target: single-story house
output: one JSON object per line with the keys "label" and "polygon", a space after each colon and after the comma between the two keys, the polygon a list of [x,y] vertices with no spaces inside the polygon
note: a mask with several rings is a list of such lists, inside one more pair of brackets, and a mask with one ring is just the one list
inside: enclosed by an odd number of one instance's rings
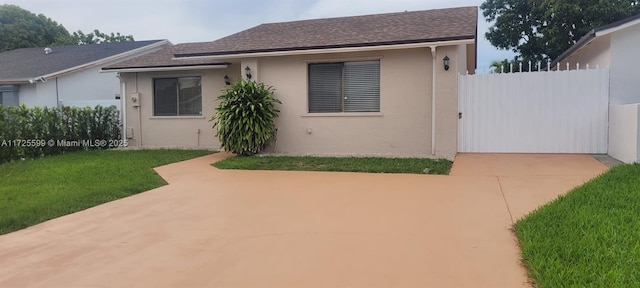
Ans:
{"label": "single-story house", "polygon": [[282,101],[280,117],[277,122],[277,141],[269,149],[273,153],[297,155],[359,155],[441,157],[453,158],[457,151],[458,98],[457,75],[476,68],[477,7],[455,8],[263,24],[212,42],[174,45],[163,50],[103,68],[103,71],[118,72],[122,85],[126,132],[131,146],[220,147],[210,120],[215,111],[216,99],[227,86],[224,82],[247,78],[273,86],[277,98]]}
{"label": "single-story house", "polygon": [[595,28],[584,36],[574,45],[552,62],[553,67],[558,64],[563,68],[564,63],[571,63],[570,68],[574,70],[576,62],[581,66],[609,68],[610,89],[609,130],[609,154],[614,157],[624,162],[633,162],[640,161],[640,85],[640,78],[636,71],[640,64],[640,59],[637,52],[640,45],[640,14],[613,23]]}
{"label": "single-story house", "polygon": [[61,105],[70,106],[119,105],[120,101],[115,99],[120,92],[120,81],[111,74],[99,73],[103,67],[159,50],[170,44],[167,40],[142,41],[49,47],[15,49],[11,51],[0,53],[0,104],[7,105],[25,105],[29,107],[40,106],[56,107]]}

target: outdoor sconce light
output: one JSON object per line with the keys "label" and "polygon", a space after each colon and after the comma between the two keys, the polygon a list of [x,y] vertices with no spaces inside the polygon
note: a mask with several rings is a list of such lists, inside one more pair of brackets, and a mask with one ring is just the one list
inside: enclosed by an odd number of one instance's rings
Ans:
{"label": "outdoor sconce light", "polygon": [[231,84],[230,79],[226,74],[224,77],[224,81],[225,85],[229,85]]}
{"label": "outdoor sconce light", "polygon": [[444,58],[443,57],[443,62],[445,71],[448,71],[450,67],[449,63],[450,59],[446,54]]}
{"label": "outdoor sconce light", "polygon": [[246,66],[245,70],[245,74],[247,79],[251,79],[252,78],[251,71],[250,67],[248,66]]}

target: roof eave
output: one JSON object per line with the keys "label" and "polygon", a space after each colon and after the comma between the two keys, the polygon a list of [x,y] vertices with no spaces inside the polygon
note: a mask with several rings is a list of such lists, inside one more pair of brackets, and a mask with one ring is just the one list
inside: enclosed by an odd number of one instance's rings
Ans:
{"label": "roof eave", "polygon": [[55,72],[39,76],[33,78],[42,77],[46,79],[57,77],[76,72],[82,70],[91,68],[107,63],[120,59],[128,57],[144,51],[154,49],[165,45],[171,42],[167,40],[163,40],[144,46],[131,50],[98,60]]}
{"label": "roof eave", "polygon": [[593,30],[597,36],[603,36],[635,25],[640,24],[640,14],[638,14],[627,18],[610,24],[598,27]]}
{"label": "roof eave", "polygon": [[622,20],[595,28],[590,31],[573,45],[553,61],[551,63],[551,67],[553,67],[567,58],[571,56],[576,52],[596,38],[604,36],[635,25],[640,24],[640,13]]}
{"label": "roof eave", "polygon": [[586,45],[592,41],[590,40],[592,40],[597,37],[596,34],[595,30],[591,30],[591,31],[581,38],[573,45],[554,60],[551,62],[550,67],[554,67],[559,63],[560,63],[565,59],[569,57]]}
{"label": "roof eave", "polygon": [[218,63],[216,64],[192,65],[175,65],[155,66],[133,67],[107,68],[101,69],[100,73],[111,73],[115,72],[122,73],[148,72],[176,71],[195,70],[221,69],[228,68],[229,63]]}
{"label": "roof eave", "polygon": [[30,84],[29,79],[7,79],[3,80],[0,80],[0,85],[15,85]]}
{"label": "roof eave", "polygon": [[217,59],[234,59],[252,57],[283,56],[316,54],[373,51],[386,50],[444,46],[458,45],[463,44],[475,44],[475,36],[470,36],[454,37],[449,38],[437,39],[429,41],[422,40],[418,41],[411,41],[397,42],[345,45],[340,45],[313,47],[305,47],[276,49],[254,50],[235,51],[200,53],[193,53],[175,54],[173,60],[182,60],[186,59],[195,60],[201,60],[206,59],[210,60]]}

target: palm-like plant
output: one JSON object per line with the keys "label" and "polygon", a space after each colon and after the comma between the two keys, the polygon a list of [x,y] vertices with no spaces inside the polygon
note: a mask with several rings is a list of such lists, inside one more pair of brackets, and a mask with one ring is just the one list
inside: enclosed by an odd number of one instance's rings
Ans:
{"label": "palm-like plant", "polygon": [[275,106],[282,103],[273,96],[274,90],[271,86],[249,80],[239,80],[221,94],[218,98],[220,102],[211,121],[214,122],[213,129],[217,128],[216,136],[221,141],[221,147],[228,151],[244,156],[256,154],[266,148],[276,136],[275,122],[280,112]]}

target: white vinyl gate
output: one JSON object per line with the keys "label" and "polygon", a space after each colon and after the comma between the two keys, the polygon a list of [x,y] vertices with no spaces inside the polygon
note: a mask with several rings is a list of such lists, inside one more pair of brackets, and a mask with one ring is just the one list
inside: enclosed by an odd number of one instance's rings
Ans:
{"label": "white vinyl gate", "polygon": [[546,153],[607,153],[609,89],[609,72],[605,69],[582,70],[476,75],[460,75],[458,81],[459,105],[458,152]]}

